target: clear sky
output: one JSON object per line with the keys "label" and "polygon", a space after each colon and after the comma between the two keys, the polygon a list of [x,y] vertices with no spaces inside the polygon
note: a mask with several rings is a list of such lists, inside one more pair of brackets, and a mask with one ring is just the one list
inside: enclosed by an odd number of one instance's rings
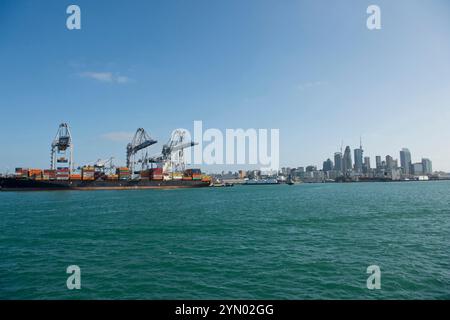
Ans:
{"label": "clear sky", "polygon": [[[280,161],[282,166],[319,165],[340,148],[341,141],[355,148],[361,135],[366,156],[389,154],[398,159],[401,147],[409,147],[414,162],[426,157],[432,159],[434,169],[450,171],[450,2],[446,0],[347,1],[205,0],[156,1],[66,0],[43,1],[1,0],[0,9],[0,172],[17,167],[49,167],[50,143],[60,122],[68,121],[74,134],[76,164],[80,164],[111,156],[124,163],[125,147],[130,135],[139,127],[144,127],[159,141],[166,142],[172,129],[180,127],[192,129],[194,120],[202,120],[205,128],[280,128]],[[80,5],[82,13],[82,30],[70,31],[66,29],[66,7],[71,4]],[[366,8],[371,4],[380,5],[382,15],[382,30],[370,31],[366,28]]]}

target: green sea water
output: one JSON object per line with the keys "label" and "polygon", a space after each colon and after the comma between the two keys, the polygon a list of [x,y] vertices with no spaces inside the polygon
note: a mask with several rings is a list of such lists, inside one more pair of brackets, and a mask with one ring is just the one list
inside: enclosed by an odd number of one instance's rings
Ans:
{"label": "green sea water", "polygon": [[[101,191],[79,191],[0,193],[0,299],[450,299],[450,182],[431,182],[285,185],[173,190]],[[81,290],[68,290],[66,269],[70,264],[81,267]],[[381,290],[367,290],[368,265],[378,265],[381,269]]]}

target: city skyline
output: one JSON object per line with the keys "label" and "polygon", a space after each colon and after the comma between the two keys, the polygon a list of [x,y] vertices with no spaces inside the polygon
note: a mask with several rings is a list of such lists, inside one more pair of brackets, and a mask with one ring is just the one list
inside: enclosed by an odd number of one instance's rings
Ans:
{"label": "city skyline", "polygon": [[[365,150],[362,145],[362,140],[361,136],[359,147],[352,149],[349,145],[345,146],[344,152],[342,152],[342,144],[340,150],[334,152],[332,156],[326,158],[320,166],[320,159],[316,162],[307,164],[299,160],[296,165],[292,166],[280,165],[279,172],[284,168],[294,168],[313,166],[323,171],[322,167],[327,162],[331,167],[331,171],[335,170],[344,172],[350,170],[360,173],[362,173],[365,165],[369,164],[369,168],[371,168],[370,164],[374,161],[374,168],[376,168],[382,163],[389,163],[388,158],[391,158],[397,168],[402,169],[402,173],[408,174],[412,171],[410,166],[421,162],[424,167],[424,160],[428,162],[428,167],[432,166],[432,160],[425,156],[420,156],[412,157],[410,150],[404,147],[398,151],[399,157],[393,157],[389,154],[379,154],[372,156],[365,155]],[[231,172],[238,170],[251,170],[258,169],[258,166],[252,165],[243,165],[237,164],[227,165],[201,165],[202,168],[206,168],[206,171],[217,173],[226,171]],[[8,167],[0,173],[12,173],[16,167],[21,167],[20,165],[15,167]],[[443,172],[450,173],[450,171],[447,171],[433,168],[432,172]],[[80,167],[88,163],[83,164],[76,162],[76,167]],[[116,159],[115,164],[120,164],[122,159]],[[51,168],[47,164],[41,168]],[[23,166],[31,168],[37,166]],[[409,166],[405,166],[404,163],[409,163]],[[192,148],[191,151],[186,151],[186,153],[193,152]],[[406,160],[403,159],[406,152]],[[214,168],[222,167],[222,169],[214,169]],[[360,160],[357,165],[357,158]],[[121,140],[126,141],[121,136]],[[421,161],[414,161],[414,159],[419,160]],[[110,159],[114,162],[114,158]],[[354,157],[352,157],[352,150]]]}
{"label": "city skyline", "polygon": [[[68,122],[73,130],[76,164],[83,164],[112,157],[125,164],[125,147],[138,127],[143,127],[161,143],[154,150],[156,154],[175,128],[192,129],[193,120],[202,120],[206,126],[220,129],[255,128],[280,129],[280,165],[285,167],[313,163],[320,166],[324,159],[332,159],[343,139],[345,145],[358,146],[361,135],[369,157],[388,154],[398,158],[398,150],[406,146],[415,154],[431,159],[435,170],[450,171],[450,151],[441,147],[442,141],[449,141],[450,97],[450,3],[444,0],[422,1],[417,0],[377,1],[382,13],[382,30],[369,31],[366,26],[367,8],[373,1],[349,1],[338,3],[327,1],[242,1],[151,2],[134,0],[126,3],[79,0],[74,2],[81,7],[82,30],[66,30],[67,2],[5,1],[0,2],[0,66],[3,71],[0,75],[2,122],[0,129],[0,172],[13,171],[15,167],[49,167],[49,144],[59,123]],[[240,166],[202,166],[208,171],[235,170]],[[351,157],[355,158],[353,147]]]}
{"label": "city skyline", "polygon": [[[421,163],[424,167],[428,167],[425,170],[428,175],[434,172],[445,172],[438,169],[435,170],[432,165],[433,161],[429,157],[423,156],[418,156],[412,157],[412,155],[408,148],[401,148],[398,152],[398,157],[390,154],[382,154],[373,156],[373,157],[365,155],[365,150],[360,142],[360,145],[358,148],[353,149],[355,155],[360,149],[361,166],[357,166],[355,161],[357,157],[352,158],[351,153],[352,149],[351,146],[345,146],[345,152],[335,151],[333,157],[329,157],[322,161],[322,166],[320,166],[315,163],[301,164],[293,167],[283,166],[283,168],[290,168],[292,169],[311,166],[317,167],[317,170],[328,171],[342,171],[344,172],[350,170],[359,173],[363,173],[364,167],[371,169],[374,169],[381,166],[385,166],[388,168],[397,168],[402,170],[402,173],[407,174],[411,173],[411,165],[417,164]],[[402,155],[406,150],[410,156],[403,161]],[[332,169],[324,170],[325,166]],[[345,160],[346,154],[347,156],[347,160]],[[343,164],[347,161],[347,165]],[[373,163],[372,160],[376,160]]]}

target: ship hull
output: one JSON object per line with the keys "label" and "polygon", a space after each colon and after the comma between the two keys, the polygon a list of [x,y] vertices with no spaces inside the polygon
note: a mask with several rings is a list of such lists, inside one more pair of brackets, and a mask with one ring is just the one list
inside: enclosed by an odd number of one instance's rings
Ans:
{"label": "ship hull", "polygon": [[159,180],[118,180],[108,181],[98,180],[94,181],[52,180],[36,180],[26,179],[4,178],[0,178],[0,191],[33,191],[56,190],[124,190],[147,189],[162,189],[185,188],[192,188],[207,187],[211,184],[207,181],[195,180],[169,180],[165,181]]}

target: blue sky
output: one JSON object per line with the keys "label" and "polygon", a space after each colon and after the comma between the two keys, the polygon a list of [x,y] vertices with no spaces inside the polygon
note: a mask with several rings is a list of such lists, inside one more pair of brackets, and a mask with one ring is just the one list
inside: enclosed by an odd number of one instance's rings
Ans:
{"label": "blue sky", "polygon": [[[414,162],[425,156],[433,160],[434,169],[450,171],[450,128],[450,3],[446,0],[416,0],[380,1],[372,0],[323,1],[227,0],[133,1],[73,0],[35,1],[1,0],[0,5],[0,172],[17,166],[48,167],[50,155],[50,143],[60,122],[69,121],[74,135],[76,163],[80,164],[111,156],[124,163],[126,138],[139,127],[144,127],[161,142],[165,142],[173,129],[180,127],[192,129],[194,120],[202,120],[205,128],[280,128],[280,161],[282,166],[319,165],[339,148],[342,140],[353,148],[357,146],[361,134],[366,156],[389,154],[397,158],[401,147],[409,147]],[[371,4],[380,5],[382,14],[382,31],[369,31],[366,27],[366,7]],[[66,29],[66,7],[71,4],[80,5],[82,12],[82,30],[70,31]]]}

